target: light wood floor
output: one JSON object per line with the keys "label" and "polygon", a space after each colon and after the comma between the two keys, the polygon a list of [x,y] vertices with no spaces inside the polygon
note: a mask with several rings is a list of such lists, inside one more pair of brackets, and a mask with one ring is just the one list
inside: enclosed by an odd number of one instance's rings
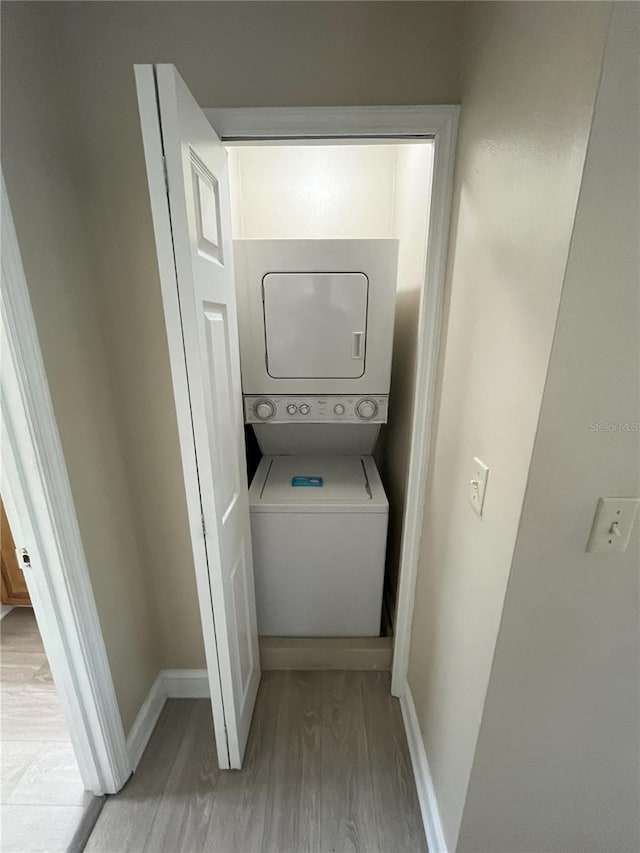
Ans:
{"label": "light wood floor", "polygon": [[15,608],[0,621],[0,811],[1,818],[0,849],[4,852],[17,851],[21,853],[66,851],[94,798],[84,790],[62,710],[55,689],[32,608]]}
{"label": "light wood floor", "polygon": [[395,853],[427,851],[398,701],[390,696],[390,674],[377,672],[294,672],[270,671],[263,674],[243,770],[219,772],[215,756],[210,705],[207,700],[168,700],[136,774],[119,794],[108,799],[85,849],[91,853],[118,853],[140,851],[175,853],[258,853],[329,853],[352,850],[367,853]]}

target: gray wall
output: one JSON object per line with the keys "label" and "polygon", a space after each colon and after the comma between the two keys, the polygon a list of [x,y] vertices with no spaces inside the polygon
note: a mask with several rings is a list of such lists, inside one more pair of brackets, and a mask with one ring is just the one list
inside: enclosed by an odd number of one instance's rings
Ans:
{"label": "gray wall", "polygon": [[[562,851],[569,853],[640,850],[639,590],[640,524],[625,554],[590,554],[585,549],[599,496],[640,496],[640,257],[638,247],[640,231],[640,8],[637,3],[617,5],[607,45],[543,403],[505,606],[464,814],[459,849],[475,853]],[[597,431],[592,424],[636,424],[636,431]]]}
{"label": "gray wall", "polygon": [[[442,355],[440,397],[431,479],[426,492],[425,513],[410,655],[409,679],[450,850],[456,847],[522,507],[572,231],[610,10],[606,5],[594,3],[497,3],[470,3],[466,20],[467,36],[448,270],[448,318]],[[474,456],[479,456],[490,468],[483,519],[477,517],[467,499]]]}
{"label": "gray wall", "polygon": [[160,661],[148,599],[148,568],[140,540],[125,454],[126,438],[117,419],[122,404],[110,368],[111,343],[102,322],[96,259],[87,251],[89,232],[79,202],[85,176],[78,169],[78,140],[71,128],[75,119],[72,103],[62,96],[67,90],[62,61],[45,4],[36,9],[27,4],[2,7],[2,163],[37,325],[38,333],[93,587],[124,726],[129,728],[157,673]]}

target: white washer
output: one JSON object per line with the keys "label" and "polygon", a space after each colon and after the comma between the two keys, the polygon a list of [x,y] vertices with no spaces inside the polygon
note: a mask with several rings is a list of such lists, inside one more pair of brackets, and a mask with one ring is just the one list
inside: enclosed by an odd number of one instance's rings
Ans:
{"label": "white washer", "polygon": [[267,636],[327,637],[336,636],[379,636],[380,627],[388,513],[388,502],[375,464],[371,456],[264,456],[249,490],[259,634]]}

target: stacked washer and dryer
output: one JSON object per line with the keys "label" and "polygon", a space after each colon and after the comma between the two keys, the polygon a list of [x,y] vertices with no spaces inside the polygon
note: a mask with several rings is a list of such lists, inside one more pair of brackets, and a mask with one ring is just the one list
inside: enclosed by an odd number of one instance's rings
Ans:
{"label": "stacked washer and dryer", "polygon": [[372,455],[381,425],[386,422],[391,369],[398,247],[398,240],[253,240],[235,240],[235,254],[245,423],[252,426],[263,455],[249,489],[259,634],[266,636],[297,637],[377,636],[380,631],[388,514],[388,502]]}

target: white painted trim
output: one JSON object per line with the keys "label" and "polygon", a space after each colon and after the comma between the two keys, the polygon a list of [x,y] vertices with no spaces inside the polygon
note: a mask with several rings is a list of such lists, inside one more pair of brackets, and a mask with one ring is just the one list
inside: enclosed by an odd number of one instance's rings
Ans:
{"label": "white painted trim", "polygon": [[442,134],[455,120],[459,109],[456,105],[414,106],[299,107],[287,108],[215,108],[203,110],[221,140],[226,143],[239,140],[257,140],[289,138],[293,140],[354,138],[369,139],[388,139],[390,143],[398,143],[398,137],[412,138],[436,136]]}
{"label": "white painted trim", "polygon": [[210,698],[207,669],[175,669],[160,671],[145,700],[127,737],[127,748],[132,768],[135,771],[154,730],[167,698]]}
{"label": "white painted trim", "polygon": [[32,568],[25,568],[25,577],[45,649],[65,714],[85,787],[97,795],[119,791],[131,773],[121,719],[77,521],[69,480],[54,414],[4,179],[2,183],[2,255],[1,278],[2,370],[0,382],[2,409],[2,495],[17,548],[28,548]]}
{"label": "white painted trim", "polygon": [[168,698],[179,698],[188,699],[209,698],[210,694],[208,682],[208,674],[206,669],[168,669],[161,672],[166,693]]}
{"label": "white painted trim", "polygon": [[453,105],[438,106],[397,106],[294,108],[204,109],[205,113],[223,141],[273,139],[285,137],[302,142],[311,138],[333,138],[388,139],[391,143],[399,137],[432,137],[434,141],[434,161],[425,275],[420,301],[416,355],[416,370],[409,467],[401,550],[392,671],[392,694],[401,696],[407,682],[410,641],[423,519],[425,491],[428,479],[443,309],[458,114],[459,108]]}
{"label": "white painted trim", "polygon": [[454,163],[457,132],[457,107],[435,135],[434,159],[429,230],[427,246],[425,278],[420,300],[416,356],[416,371],[407,490],[401,547],[392,675],[392,693],[399,697],[407,687],[409,655],[424,512],[425,491],[429,480],[437,380],[446,282],[446,270],[453,184]]}
{"label": "white painted trim", "polygon": [[135,771],[156,725],[167,698],[164,688],[162,677],[162,672],[160,672],[153,683],[145,699],[127,736],[126,741],[127,750],[132,770]]}
{"label": "white painted trim", "polygon": [[409,688],[406,684],[400,699],[401,710],[412,764],[414,776],[429,853],[447,853],[447,847],[436,795],[413,698]]}

